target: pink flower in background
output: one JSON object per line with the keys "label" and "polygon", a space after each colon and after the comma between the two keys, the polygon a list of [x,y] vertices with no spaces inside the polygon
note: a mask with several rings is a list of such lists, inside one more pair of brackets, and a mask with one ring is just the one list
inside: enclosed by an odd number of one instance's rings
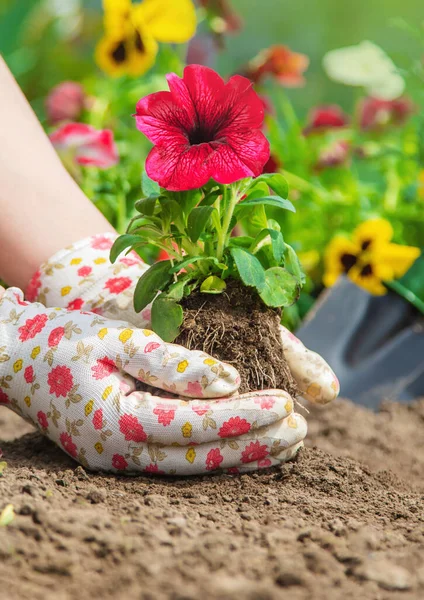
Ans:
{"label": "pink flower in background", "polygon": [[314,108],[309,113],[306,126],[304,130],[304,134],[307,135],[311,133],[319,133],[331,129],[345,127],[349,122],[349,118],[338,105],[328,105]]}
{"label": "pink flower in background", "polygon": [[273,407],[276,401],[274,397],[270,396],[260,396],[254,400],[255,404],[259,404],[261,409],[267,410],[271,410]]}
{"label": "pink flower in background", "polygon": [[103,250],[103,251],[111,249],[113,245],[113,240],[107,236],[103,235],[97,235],[92,238],[91,243],[91,247],[94,249],[99,250]]}
{"label": "pink flower in background", "polygon": [[52,89],[46,99],[46,107],[47,117],[50,124],[56,124],[62,121],[73,121],[78,120],[83,110],[86,106],[87,100],[83,87],[78,83],[70,81],[66,81],[59,84]]}
{"label": "pink flower in background", "polygon": [[[200,5],[210,12],[211,17],[213,18],[212,23],[213,30],[220,34],[227,33],[234,33],[239,31],[242,25],[242,20],[238,14],[233,9],[229,0],[199,0]],[[213,24],[214,20],[216,23],[215,28]]]}
{"label": "pink flower in background", "polygon": [[89,125],[80,123],[69,123],[58,127],[50,136],[50,140],[61,155],[66,159],[70,154],[77,164],[84,166],[92,166],[105,169],[116,165],[119,159],[117,149],[113,137],[113,132],[110,130],[97,130],[93,127]]}
{"label": "pink flower in background", "polygon": [[303,54],[294,52],[284,45],[275,45],[263,50],[253,59],[249,63],[245,72],[247,76],[255,83],[260,83],[267,77],[272,77],[283,86],[291,88],[297,87],[301,87],[306,83],[303,74],[309,66],[309,58]]}
{"label": "pink flower in background", "polygon": [[348,141],[344,140],[337,140],[327,147],[322,150],[319,156],[316,166],[319,169],[341,166],[346,163],[349,157],[350,146]]}
{"label": "pink flower in background", "polygon": [[198,65],[190,65],[185,68],[182,79],[172,73],[167,76],[170,92],[158,92],[141,99],[137,104],[135,117],[137,126],[155,146],[147,157],[146,173],[163,187],[173,191],[194,189],[202,186],[212,179],[223,184],[232,183],[240,179],[259,175],[269,156],[269,144],[261,130],[264,116],[263,104],[249,80],[238,75],[232,77],[226,84],[214,70]]}
{"label": "pink flower in background", "polygon": [[362,100],[359,105],[359,119],[361,130],[378,130],[390,125],[402,125],[415,110],[415,106],[411,100],[405,97],[392,100],[385,100],[369,97]]}

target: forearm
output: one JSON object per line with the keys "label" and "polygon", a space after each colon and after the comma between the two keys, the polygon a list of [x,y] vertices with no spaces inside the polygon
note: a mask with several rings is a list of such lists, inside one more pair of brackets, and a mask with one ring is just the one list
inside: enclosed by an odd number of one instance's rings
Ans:
{"label": "forearm", "polygon": [[0,277],[10,284],[24,288],[39,265],[59,249],[77,240],[93,234],[115,230],[87,198],[63,167],[53,148],[31,109],[4,62],[0,56],[0,260]]}

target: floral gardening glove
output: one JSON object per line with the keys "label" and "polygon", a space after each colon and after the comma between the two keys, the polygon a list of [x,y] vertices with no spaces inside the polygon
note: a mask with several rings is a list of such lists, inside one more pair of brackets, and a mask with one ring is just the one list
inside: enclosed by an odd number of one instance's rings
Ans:
{"label": "floral gardening glove", "polygon": [[[139,314],[135,313],[133,306],[133,295],[138,279],[148,267],[134,251],[127,256],[121,255],[113,266],[109,260],[109,252],[118,234],[106,233],[80,241],[54,255],[48,262],[43,264],[34,276],[27,289],[26,295],[29,300],[39,300],[47,306],[60,306],[72,309],[85,309],[112,318],[127,320],[139,328],[150,327],[150,311],[148,307]],[[325,404],[336,398],[339,392],[339,383],[334,373],[322,357],[306,348],[298,339],[285,328],[281,326],[280,331],[286,358],[303,397],[314,403]]]}
{"label": "floral gardening glove", "polygon": [[[94,470],[135,472],[143,471],[183,475],[205,473],[221,468],[235,473],[276,465],[293,457],[306,436],[306,423],[302,416],[293,412],[293,401],[287,393],[276,389],[227,398],[238,388],[239,376],[235,369],[201,352],[166,343],[148,329],[136,329],[128,322],[111,320],[92,313],[45,307],[41,304],[24,302],[22,292],[14,287],[5,292],[0,287],[0,402],[22,416],[84,466]],[[136,379],[165,391],[168,397],[155,396],[148,392],[135,391]]]}

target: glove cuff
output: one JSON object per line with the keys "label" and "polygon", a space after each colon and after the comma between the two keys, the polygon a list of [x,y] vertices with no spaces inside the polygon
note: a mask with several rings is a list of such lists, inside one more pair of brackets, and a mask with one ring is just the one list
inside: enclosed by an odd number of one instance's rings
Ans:
{"label": "glove cuff", "polygon": [[27,286],[25,296],[30,301],[38,301],[48,307],[62,307],[71,310],[85,310],[113,318],[123,319],[143,325],[150,320],[150,315],[137,315],[133,308],[133,295],[138,279],[148,267],[135,252],[120,256],[113,265],[109,259],[110,250],[118,234],[108,232],[80,240],[54,254],[49,260],[42,264]]}

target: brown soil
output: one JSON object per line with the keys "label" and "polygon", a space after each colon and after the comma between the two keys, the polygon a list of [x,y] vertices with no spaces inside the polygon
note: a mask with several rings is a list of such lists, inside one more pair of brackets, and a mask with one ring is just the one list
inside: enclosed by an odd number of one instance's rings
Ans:
{"label": "brown soil", "polygon": [[6,504],[13,503],[17,517],[9,526],[0,529],[0,600],[80,600],[100,598],[104,600],[280,600],[421,600],[424,596],[424,400],[406,406],[386,402],[377,415],[341,399],[328,408],[311,411],[308,447],[300,453],[297,461],[265,473],[237,476],[222,475],[177,479],[141,476],[136,478],[89,474],[38,433],[28,433],[30,426],[6,409],[0,409],[0,446],[8,466],[0,480],[0,512]]}
{"label": "brown soil", "polygon": [[285,359],[283,348],[278,332],[281,314],[278,310],[267,308],[255,292],[236,281],[228,281],[225,293],[214,295],[197,292],[182,301],[184,312],[184,320],[180,333],[175,342],[191,349],[201,350],[235,366],[239,371],[241,378],[240,393],[261,389],[284,389],[294,397],[299,392]]}

